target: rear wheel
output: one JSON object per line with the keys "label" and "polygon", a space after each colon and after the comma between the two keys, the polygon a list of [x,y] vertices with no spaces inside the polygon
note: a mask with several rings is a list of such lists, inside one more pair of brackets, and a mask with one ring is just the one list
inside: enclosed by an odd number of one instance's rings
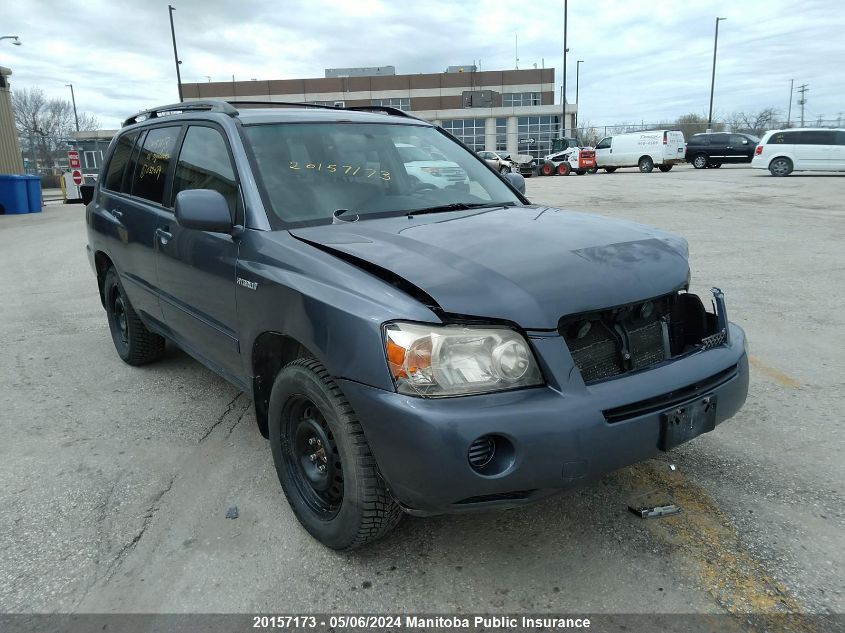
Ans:
{"label": "rear wheel", "polygon": [[793,170],[793,166],[792,161],[784,157],[778,157],[771,161],[769,168],[770,173],[774,176],[788,176]]}
{"label": "rear wheel", "polygon": [[617,168],[615,167],[606,167],[604,168],[606,172],[606,173],[611,174],[615,172]]}
{"label": "rear wheel", "polygon": [[554,174],[555,169],[553,163],[546,162],[541,166],[540,171],[541,175],[546,176],[550,176]]}
{"label": "rear wheel", "polygon": [[165,341],[163,337],[149,331],[138,316],[123,289],[116,270],[112,267],[106,273],[104,281],[103,293],[109,327],[115,348],[121,359],[129,365],[137,366],[152,362],[160,358],[164,351]]}
{"label": "rear wheel", "polygon": [[556,169],[556,173],[561,176],[566,176],[570,174],[571,168],[569,163],[563,162],[558,165]]}
{"label": "rear wheel", "polygon": [[705,169],[708,165],[708,157],[704,154],[698,154],[693,157],[692,163],[695,169]]}
{"label": "rear wheel", "polygon": [[654,166],[653,160],[648,156],[644,156],[640,158],[638,163],[638,167],[641,173],[652,173]]}
{"label": "rear wheel", "polygon": [[303,527],[315,538],[328,547],[340,550],[354,549],[386,534],[398,523],[402,515],[401,508],[390,496],[383,481],[355,413],[326,369],[317,360],[305,358],[290,363],[280,371],[274,382],[269,407],[269,429],[273,457],[278,476],[290,506]]}
{"label": "rear wheel", "polygon": [[672,170],[673,165],[659,165],[658,168],[661,172],[668,172]]}

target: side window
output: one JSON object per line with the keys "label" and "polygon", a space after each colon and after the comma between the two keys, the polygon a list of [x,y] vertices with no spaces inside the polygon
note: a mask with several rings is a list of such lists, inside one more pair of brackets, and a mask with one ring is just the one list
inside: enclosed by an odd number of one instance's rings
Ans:
{"label": "side window", "polygon": [[807,145],[834,145],[834,131],[819,130],[817,131],[805,131],[801,132],[801,138],[800,143]]}
{"label": "side window", "polygon": [[835,132],[835,144],[841,146],[845,146],[845,131],[840,130]]}
{"label": "side window", "polygon": [[612,137],[607,137],[603,139],[596,145],[596,149],[607,149],[611,147],[611,145]]}
{"label": "side window", "polygon": [[181,128],[177,126],[172,127],[154,128],[147,133],[139,152],[132,182],[131,194],[163,205],[166,178],[173,151]]}
{"label": "side window", "polygon": [[695,135],[690,137],[688,141],[688,145],[699,146],[703,146],[709,143],[707,136],[703,135]]}
{"label": "side window", "polygon": [[238,190],[235,174],[225,142],[221,134],[214,128],[203,126],[190,126],[187,132],[181,149],[176,167],[173,191],[173,200],[178,192],[191,189],[210,189],[220,192],[227,201],[234,221],[238,202]]}
{"label": "side window", "polygon": [[105,188],[114,191],[120,191],[123,178],[124,171],[131,155],[137,134],[137,132],[125,134],[118,138],[107,169],[105,179]]}
{"label": "side window", "polygon": [[717,146],[728,146],[728,134],[717,133],[710,136],[710,144]]}
{"label": "side window", "polygon": [[730,144],[735,148],[739,147],[743,147],[749,145],[750,141],[746,137],[741,135],[734,134],[730,136]]}
{"label": "side window", "polygon": [[769,139],[767,144],[796,144],[800,142],[799,138],[800,132],[796,132],[779,132],[772,135]]}

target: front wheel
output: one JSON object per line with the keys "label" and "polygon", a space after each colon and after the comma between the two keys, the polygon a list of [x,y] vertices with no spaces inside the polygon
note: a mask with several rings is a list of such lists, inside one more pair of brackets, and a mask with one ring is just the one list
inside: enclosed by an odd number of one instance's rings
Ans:
{"label": "front wheel", "polygon": [[654,166],[653,160],[648,156],[644,156],[639,160],[638,165],[639,171],[642,173],[652,173]]}
{"label": "front wheel", "polygon": [[793,169],[792,161],[787,158],[779,157],[770,162],[769,170],[772,175],[780,177],[789,175]]}
{"label": "front wheel", "polygon": [[317,360],[304,358],[296,360],[283,368],[274,381],[269,406],[269,434],[276,471],[289,504],[298,520],[313,537],[331,549],[348,550],[356,548],[381,537],[394,528],[402,516],[401,508],[390,496],[353,410],[328,372]]}
{"label": "front wheel", "polygon": [[570,174],[571,168],[569,163],[563,162],[558,165],[556,170],[557,174],[561,176],[566,176]]}
{"label": "front wheel", "polygon": [[553,163],[546,162],[541,166],[540,171],[541,175],[546,176],[550,176],[554,174],[555,169]]}
{"label": "front wheel", "polygon": [[658,168],[660,171],[665,173],[671,171],[673,165],[659,165]]}
{"label": "front wheel", "polygon": [[115,348],[121,359],[129,365],[137,366],[152,362],[160,358],[165,348],[164,338],[148,330],[136,313],[120,282],[117,271],[112,266],[106,273],[103,285],[103,294],[109,327]]}
{"label": "front wheel", "polygon": [[606,167],[604,168],[606,172],[606,173],[611,174],[615,172],[617,168],[615,167]]}
{"label": "front wheel", "polygon": [[504,166],[500,166],[499,171],[500,174],[504,175],[511,172],[511,168],[503,165]]}

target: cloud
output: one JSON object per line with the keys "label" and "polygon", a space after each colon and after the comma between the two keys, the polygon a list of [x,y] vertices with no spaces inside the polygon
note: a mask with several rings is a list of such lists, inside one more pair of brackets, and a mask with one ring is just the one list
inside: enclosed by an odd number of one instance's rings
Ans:
{"label": "cloud", "polygon": [[[581,58],[580,120],[603,125],[626,121],[657,122],[690,112],[707,113],[715,15],[729,18],[720,25],[715,110],[722,113],[773,106],[786,111],[790,79],[810,85],[808,115],[835,118],[845,107],[845,44],[841,36],[841,8],[832,2],[772,0],[765,3],[638,3],[603,0],[569,3],[569,61],[567,93],[571,102],[575,97],[575,61]],[[553,66],[560,86],[563,42],[563,3],[452,2],[437,0],[416,3],[370,0],[280,1],[169,0],[178,4],[174,14],[183,82],[260,78],[322,77],[325,67],[395,65],[399,73],[437,72],[449,65],[478,62],[483,70],[514,68],[516,33],[520,68]],[[59,3],[38,0],[5,5],[3,32],[19,35],[24,45],[16,48],[0,41],[0,64],[13,67],[12,87],[40,86],[51,96],[69,97],[66,83],[73,83],[79,108],[97,115],[104,127],[116,127],[124,117],[146,107],[177,100],[167,1]]]}

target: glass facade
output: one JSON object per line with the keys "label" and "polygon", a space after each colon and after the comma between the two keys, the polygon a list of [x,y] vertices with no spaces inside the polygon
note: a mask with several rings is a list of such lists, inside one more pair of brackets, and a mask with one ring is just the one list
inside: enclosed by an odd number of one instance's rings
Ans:
{"label": "glass facade", "polygon": [[507,149],[507,118],[496,118],[496,143],[495,150],[499,150],[503,151]]}
{"label": "glass facade", "polygon": [[556,137],[559,131],[560,116],[545,115],[541,116],[518,117],[518,154],[529,154],[537,158],[543,157],[551,152],[552,144],[552,139]]}
{"label": "glass facade", "polygon": [[541,97],[540,93],[534,92],[527,92],[523,93],[502,93],[502,104],[505,107],[520,106],[532,106],[541,104]]}
{"label": "glass facade", "polygon": [[393,98],[375,99],[371,100],[371,105],[397,108],[404,111],[410,111],[410,98],[402,98]]}
{"label": "glass facade", "polygon": [[441,127],[452,134],[474,151],[482,151],[486,149],[485,144],[485,119],[466,119],[442,120]]}

